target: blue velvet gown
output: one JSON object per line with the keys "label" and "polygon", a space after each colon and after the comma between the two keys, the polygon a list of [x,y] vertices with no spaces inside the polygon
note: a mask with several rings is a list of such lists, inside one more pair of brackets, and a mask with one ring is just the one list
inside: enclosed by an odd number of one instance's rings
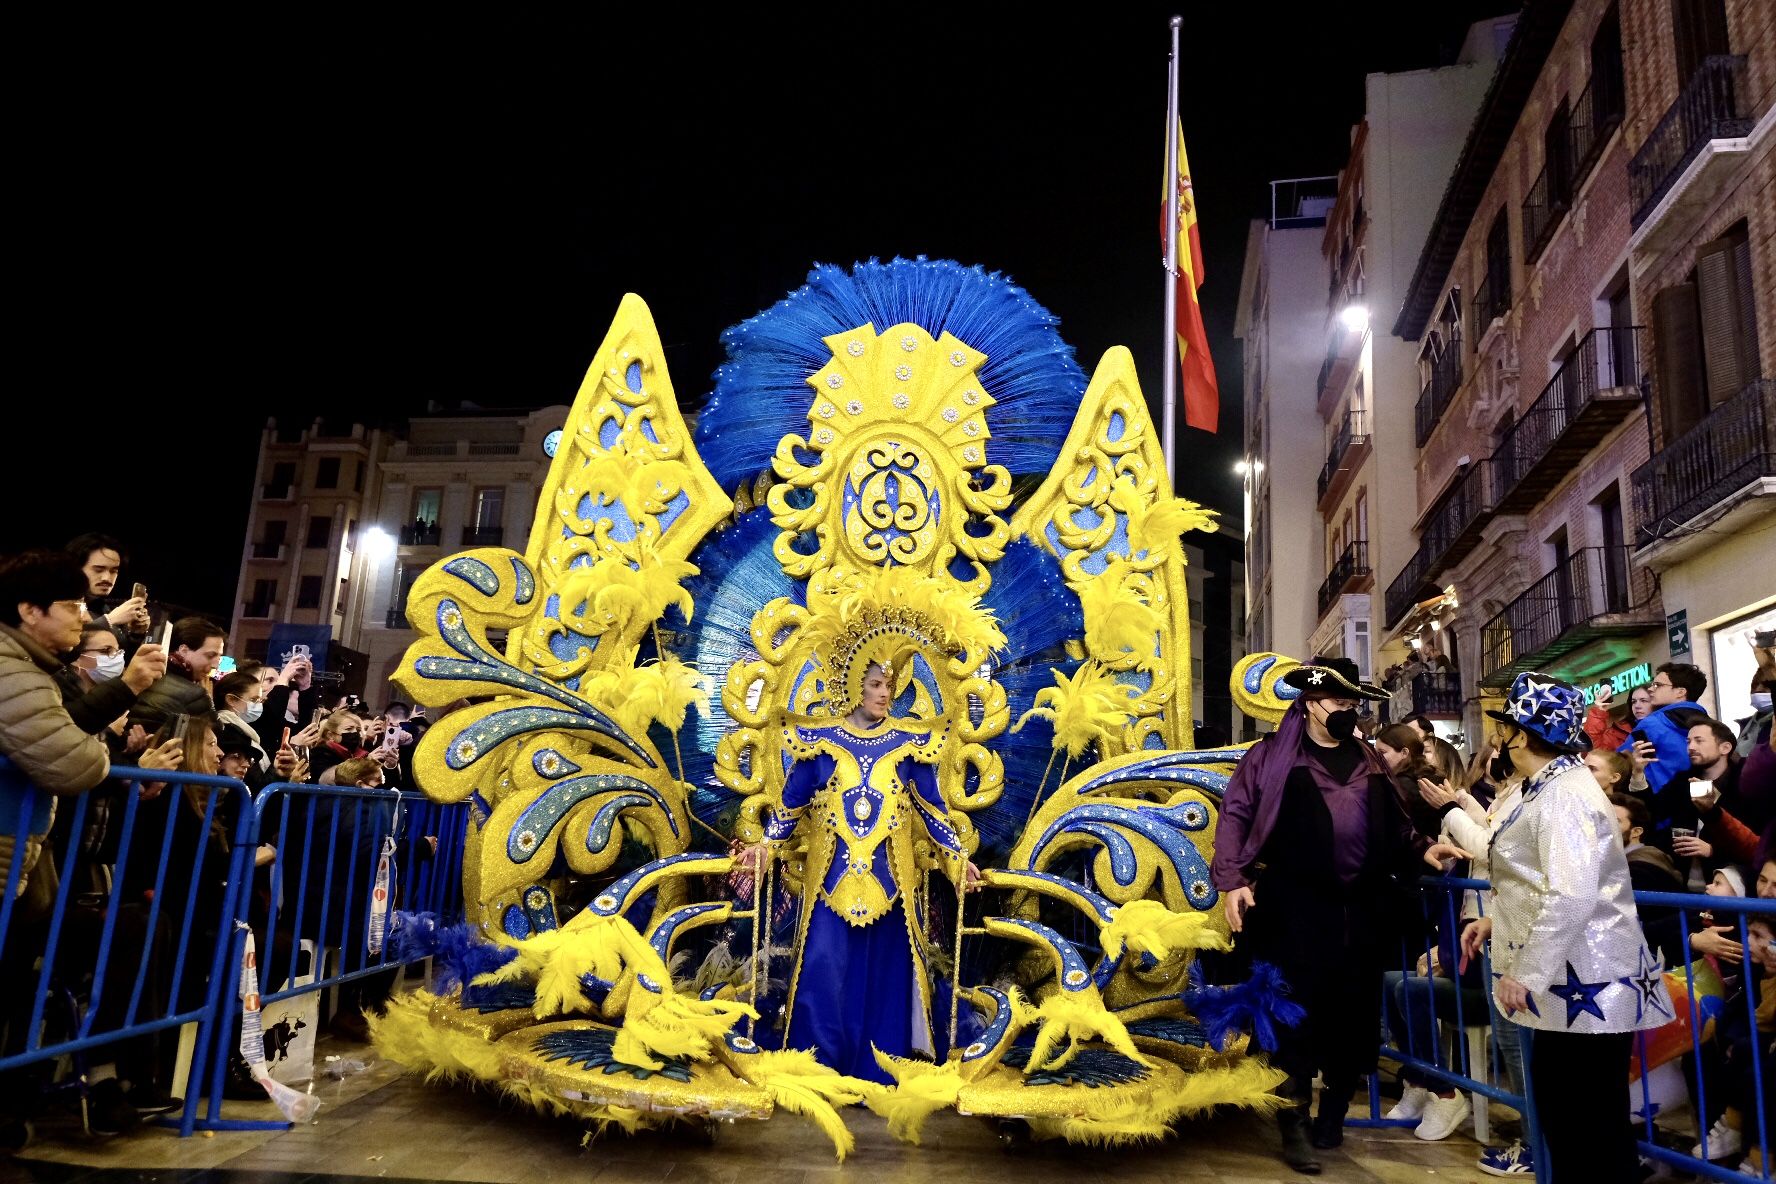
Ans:
{"label": "blue velvet gown", "polygon": [[801,830],[808,847],[803,906],[788,1003],[789,1027],[784,1047],[815,1050],[821,1062],[843,1073],[872,1081],[890,1081],[874,1061],[872,1047],[902,1058],[917,1050],[940,1057],[944,1035],[933,1023],[933,991],[921,937],[924,927],[923,877],[914,847],[924,840],[932,857],[959,883],[966,860],[937,784],[934,767],[945,736],[941,726],[889,719],[862,730],[845,724],[787,727],[784,742],[794,761],[787,777],[780,808],[766,818],[766,837],[781,842]]}

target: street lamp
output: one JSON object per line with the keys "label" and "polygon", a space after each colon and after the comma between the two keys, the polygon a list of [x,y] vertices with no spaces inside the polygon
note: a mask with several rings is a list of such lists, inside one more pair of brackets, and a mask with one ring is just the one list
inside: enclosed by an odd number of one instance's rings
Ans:
{"label": "street lamp", "polygon": [[367,527],[362,536],[362,550],[367,560],[374,564],[379,564],[392,556],[395,551],[395,540],[391,534],[379,526]]}
{"label": "street lamp", "polygon": [[1340,321],[1347,330],[1353,333],[1360,333],[1367,329],[1369,324],[1369,311],[1365,305],[1359,304],[1351,304],[1344,307],[1340,312]]}

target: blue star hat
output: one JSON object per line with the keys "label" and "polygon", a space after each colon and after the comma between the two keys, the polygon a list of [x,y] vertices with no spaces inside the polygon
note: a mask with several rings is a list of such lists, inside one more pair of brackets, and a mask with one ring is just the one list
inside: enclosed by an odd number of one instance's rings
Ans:
{"label": "blue star hat", "polygon": [[1583,694],[1579,689],[1552,676],[1533,672],[1524,672],[1516,677],[1507,696],[1505,710],[1490,710],[1485,713],[1492,718],[1516,726],[1562,752],[1576,754],[1589,750],[1591,743],[1581,727],[1586,709]]}

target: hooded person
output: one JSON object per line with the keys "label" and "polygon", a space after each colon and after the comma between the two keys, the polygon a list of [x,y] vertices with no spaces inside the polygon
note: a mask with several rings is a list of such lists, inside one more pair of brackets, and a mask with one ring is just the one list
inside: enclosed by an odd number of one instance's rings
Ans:
{"label": "hooded person", "polygon": [[1583,696],[1578,689],[1549,675],[1527,672],[1516,677],[1502,710],[1487,713],[1501,725],[1495,740],[1498,750],[1524,778],[1522,802],[1497,831],[1490,850],[1492,897],[1485,915],[1463,933],[1464,964],[1478,956],[1489,936],[1494,997],[1506,1018],[1529,1030],[1529,1094],[1548,1159],[1536,1166],[1555,1182],[1638,1179],[1635,1140],[1630,1125],[1630,1056],[1635,1032],[1659,1027],[1674,1018],[1661,964],[1648,949],[1635,909],[1628,863],[1614,809],[1580,756],[1590,745],[1582,730]]}
{"label": "hooded person", "polygon": [[[1272,1064],[1290,1074],[1281,1090],[1289,1102],[1277,1113],[1283,1160],[1295,1170],[1311,1175],[1321,1170],[1315,1149],[1340,1146],[1344,1117],[1359,1079],[1377,1063],[1383,960],[1398,949],[1401,913],[1397,879],[1416,880],[1427,864],[1440,871],[1443,859],[1466,857],[1466,852],[1415,833],[1378,755],[1355,734],[1360,703],[1388,699],[1386,691],[1360,681],[1355,663],[1343,658],[1319,658],[1284,675],[1283,683],[1298,694],[1273,734],[1262,739],[1240,760],[1224,794],[1211,871],[1237,942],[1255,959],[1277,966],[1306,1015],[1297,1026],[1280,1030]],[[1317,1071],[1324,1078],[1319,1117],[1309,1122],[1311,1083]]]}

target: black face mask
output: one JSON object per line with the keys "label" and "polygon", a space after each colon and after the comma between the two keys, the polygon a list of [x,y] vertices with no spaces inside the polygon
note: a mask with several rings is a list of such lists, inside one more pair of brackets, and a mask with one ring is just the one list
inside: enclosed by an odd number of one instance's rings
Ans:
{"label": "black face mask", "polygon": [[1495,784],[1501,784],[1510,778],[1514,770],[1514,763],[1510,755],[1507,742],[1499,747],[1490,760],[1487,771],[1489,779]]}
{"label": "black face mask", "polygon": [[361,739],[361,733],[356,731],[347,731],[340,733],[339,742],[342,747],[348,750],[355,750],[359,748]]}
{"label": "black face mask", "polygon": [[1328,713],[1323,722],[1326,729],[1333,738],[1341,742],[1348,740],[1355,734],[1360,714],[1354,709],[1343,709]]}

